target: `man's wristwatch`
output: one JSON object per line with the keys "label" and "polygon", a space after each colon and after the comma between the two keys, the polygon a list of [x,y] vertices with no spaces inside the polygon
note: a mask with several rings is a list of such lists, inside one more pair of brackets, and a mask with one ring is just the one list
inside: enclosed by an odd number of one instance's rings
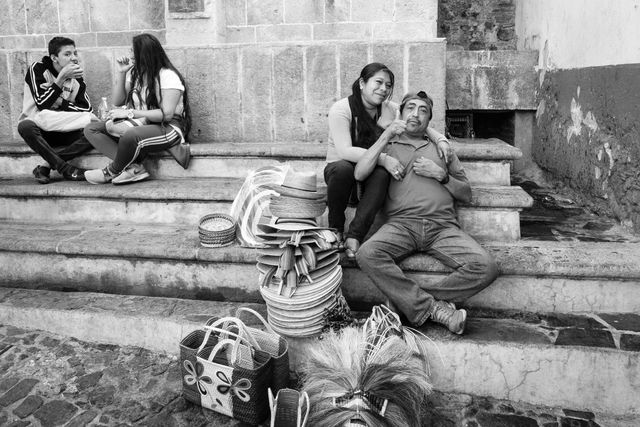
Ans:
{"label": "man's wristwatch", "polygon": [[127,118],[129,119],[133,119],[134,117],[134,110],[132,109],[128,109],[127,112]]}
{"label": "man's wristwatch", "polygon": [[444,178],[441,180],[440,181],[441,185],[442,183],[443,185],[448,183],[449,181],[449,174],[446,174]]}

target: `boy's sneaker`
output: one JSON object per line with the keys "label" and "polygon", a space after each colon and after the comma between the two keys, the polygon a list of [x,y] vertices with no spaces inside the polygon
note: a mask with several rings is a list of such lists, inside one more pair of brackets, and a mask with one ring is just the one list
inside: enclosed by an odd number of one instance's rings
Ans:
{"label": "boy's sneaker", "polygon": [[467,314],[465,309],[455,309],[455,305],[446,301],[435,300],[431,308],[431,312],[429,317],[433,322],[441,324],[447,327],[450,332],[460,335],[464,332]]}
{"label": "boy's sneaker", "polygon": [[85,179],[92,184],[103,184],[111,182],[114,177],[114,175],[109,171],[108,167],[101,169],[88,170],[84,174]]}
{"label": "boy's sneaker", "polygon": [[149,177],[150,175],[143,165],[134,163],[129,166],[117,176],[113,178],[112,183],[116,185],[131,183],[140,181],[145,179]]}
{"label": "boy's sneaker", "polygon": [[85,169],[78,168],[71,165],[66,162],[62,167],[58,169],[59,173],[62,175],[65,180],[78,181],[85,181]]}
{"label": "boy's sneaker", "polygon": [[48,184],[50,181],[50,173],[51,169],[49,167],[43,166],[38,165],[32,172],[37,182],[41,184]]}

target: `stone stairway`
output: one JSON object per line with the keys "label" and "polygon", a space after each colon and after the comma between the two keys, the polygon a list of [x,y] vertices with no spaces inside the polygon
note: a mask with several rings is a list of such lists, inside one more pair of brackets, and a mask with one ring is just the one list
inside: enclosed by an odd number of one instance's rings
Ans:
{"label": "stone stairway", "polygon": [[[287,162],[297,168],[315,169],[321,177],[325,147],[321,144],[303,143],[279,144],[193,144],[193,164],[186,173],[167,156],[152,157],[145,163],[155,179],[129,186],[97,185],[59,181],[42,186],[28,176],[39,159],[21,143],[0,143],[0,287],[0,323],[47,330],[99,342],[130,344],[175,354],[179,338],[209,315],[225,315],[241,303],[263,308],[258,290],[254,250],[235,246],[219,249],[201,248],[198,243],[197,220],[206,213],[227,211],[247,171],[260,166]],[[637,262],[639,243],[603,243],[519,241],[519,211],[531,206],[532,200],[520,187],[510,187],[510,162],[519,157],[519,151],[497,140],[473,140],[454,143],[473,185],[473,202],[460,208],[461,225],[483,242],[498,258],[501,274],[494,284],[468,301],[471,319],[467,335],[453,337],[433,325],[424,330],[438,346],[432,362],[436,390],[598,413],[598,419],[616,420],[609,425],[633,425],[640,417],[638,391],[640,340],[640,267]],[[344,259],[343,292],[354,309],[365,310],[383,298],[362,272]],[[435,279],[446,273],[446,268],[426,255],[414,255],[403,262],[402,267],[418,278]],[[99,167],[107,160],[98,154],[89,154],[80,161],[83,167]],[[303,349],[306,342],[294,340],[294,349]]]}

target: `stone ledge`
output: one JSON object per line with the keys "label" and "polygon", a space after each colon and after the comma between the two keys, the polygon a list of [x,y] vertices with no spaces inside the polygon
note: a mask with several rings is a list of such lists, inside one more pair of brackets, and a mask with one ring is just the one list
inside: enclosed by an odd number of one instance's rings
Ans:
{"label": "stone ledge", "polygon": [[[191,144],[192,157],[267,157],[299,159],[304,158],[325,160],[327,147],[326,143],[302,142],[295,142],[286,141],[278,143],[255,143],[249,142],[243,143],[223,142],[195,143]],[[514,160],[519,159],[522,155],[520,150],[496,138],[485,138],[468,139],[458,138],[451,141],[460,160],[482,160],[491,161]],[[37,156],[25,143],[18,141],[5,141],[0,143],[0,155],[21,156]],[[167,154],[155,154],[150,157],[171,157]],[[100,155],[97,151],[92,151],[87,155]]]}
{"label": "stone ledge", "polygon": [[[22,223],[0,222],[3,238],[0,242],[0,251],[8,252],[54,254],[76,257],[112,257],[136,260],[150,259],[191,262],[244,264],[255,264],[256,250],[235,245],[218,249],[200,247],[196,226],[181,226],[105,223],[92,225],[43,223]],[[488,243],[484,245],[496,256],[502,276],[535,276],[544,277],[625,280],[640,281],[640,265],[637,261],[637,255],[640,251],[640,243],[616,243],[521,241],[506,243]],[[401,262],[402,268],[410,272],[427,272],[440,274],[450,271],[435,259],[423,254],[416,254]],[[350,268],[355,267],[354,263],[343,259],[343,266]]]}
{"label": "stone ledge", "polygon": [[[468,332],[462,336],[451,335],[440,327],[429,324],[423,330],[432,341],[424,341],[430,353],[430,362],[434,389],[445,392],[466,393],[538,404],[559,406],[614,415],[639,416],[640,401],[638,387],[634,380],[640,353],[600,347],[554,345],[553,333],[547,329],[539,329],[525,321],[476,318],[470,319]],[[230,315],[237,305],[165,298],[153,298],[83,293],[66,293],[9,289],[0,289],[0,323],[22,328],[39,329],[57,333],[64,333],[79,339],[106,344],[134,345],[155,351],[178,355],[178,340],[210,316]],[[290,354],[293,370],[303,362],[310,340],[290,339]],[[251,305],[263,312],[265,307]]]}
{"label": "stone ledge", "polygon": [[[41,185],[28,178],[3,180],[3,184],[0,188],[0,197],[15,198],[53,198],[106,199],[123,201],[151,201],[155,202],[174,201],[200,201],[233,202],[244,180],[237,178],[197,178],[157,179],[141,182],[133,186],[95,185],[84,182],[57,181],[46,185]],[[468,204],[459,205],[470,208],[496,208],[517,209],[532,206],[533,199],[519,187],[511,186],[472,186],[472,201]]]}

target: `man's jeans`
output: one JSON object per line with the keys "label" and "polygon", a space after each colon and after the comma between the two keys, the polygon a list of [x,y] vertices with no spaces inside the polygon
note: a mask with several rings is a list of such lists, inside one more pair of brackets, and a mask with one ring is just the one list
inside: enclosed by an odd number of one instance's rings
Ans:
{"label": "man's jeans", "polygon": [[89,141],[84,137],[82,129],[76,131],[66,132],[49,132],[41,130],[34,121],[26,119],[20,122],[18,126],[18,131],[29,147],[37,153],[53,168],[59,171],[66,165],[66,162],[79,156],[93,148]]}
{"label": "man's jeans", "polygon": [[[498,267],[493,257],[471,237],[454,225],[443,226],[428,220],[391,219],[362,245],[356,255],[359,266],[381,291],[412,324],[420,326],[428,319],[434,299],[456,302],[461,302],[482,290],[495,280],[498,274]],[[455,271],[436,283],[418,283],[404,274],[397,262],[417,251],[424,251]]]}

